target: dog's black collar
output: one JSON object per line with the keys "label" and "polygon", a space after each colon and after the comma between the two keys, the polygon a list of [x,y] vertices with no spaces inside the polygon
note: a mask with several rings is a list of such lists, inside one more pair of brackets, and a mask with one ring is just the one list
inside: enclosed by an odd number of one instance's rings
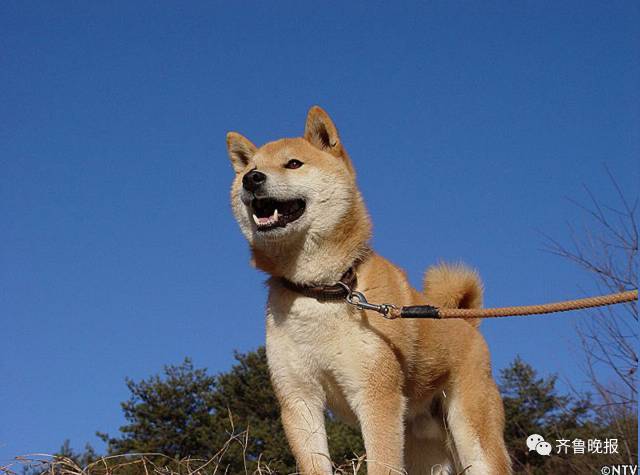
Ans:
{"label": "dog's black collar", "polygon": [[280,279],[283,285],[288,289],[300,294],[320,301],[335,300],[341,300],[346,298],[350,292],[346,289],[352,289],[356,287],[357,283],[357,276],[353,265],[345,272],[338,282],[331,284],[301,284],[295,283],[285,278]]}

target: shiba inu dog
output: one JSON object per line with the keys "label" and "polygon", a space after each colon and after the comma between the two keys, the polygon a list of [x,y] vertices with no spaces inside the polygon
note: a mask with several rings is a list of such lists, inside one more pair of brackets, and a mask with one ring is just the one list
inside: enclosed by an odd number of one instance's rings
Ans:
{"label": "shiba inu dog", "polygon": [[475,308],[481,306],[482,286],[476,273],[462,266],[439,265],[426,272],[423,293],[411,288],[403,271],[368,248],[372,225],[356,183],[354,168],[331,119],[320,107],[312,107],[308,113],[303,137],[281,139],[258,147],[237,132],[227,134],[227,147],[235,173],[231,194],[232,210],[250,246],[255,266],[270,275],[266,330],[266,347],[272,382],[281,407],[281,415],[288,441],[302,474],[331,474],[332,468],[325,429],[324,411],[328,407],[339,417],[362,428],[369,474],[406,473],[413,474],[464,473],[468,475],[508,474],[512,472],[503,439],[504,413],[501,399],[491,375],[489,353],[476,321],[456,320],[385,319],[375,312],[360,310],[338,297],[341,287],[353,286],[371,301],[408,305]]}

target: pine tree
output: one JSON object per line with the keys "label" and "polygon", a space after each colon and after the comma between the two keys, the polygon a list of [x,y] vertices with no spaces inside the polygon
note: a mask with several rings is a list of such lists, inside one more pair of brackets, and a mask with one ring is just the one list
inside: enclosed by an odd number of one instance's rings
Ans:
{"label": "pine tree", "polygon": [[546,440],[554,442],[558,439],[567,438],[571,440],[594,430],[590,412],[591,403],[588,398],[575,398],[568,395],[559,395],[556,389],[557,376],[539,377],[535,369],[517,356],[512,364],[501,371],[499,385],[505,409],[505,440],[514,464],[514,470],[521,473],[544,474],[580,473],[573,471],[566,459],[557,456],[551,457],[540,456],[537,452],[528,450],[526,440],[529,435],[536,434],[542,435]]}

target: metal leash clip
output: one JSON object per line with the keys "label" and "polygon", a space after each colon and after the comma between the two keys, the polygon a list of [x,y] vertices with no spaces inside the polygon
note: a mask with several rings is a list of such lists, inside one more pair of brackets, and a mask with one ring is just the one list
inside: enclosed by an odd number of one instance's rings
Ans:
{"label": "metal leash clip", "polygon": [[347,295],[345,298],[346,302],[355,307],[362,310],[368,310],[377,312],[387,319],[394,319],[398,317],[391,313],[391,309],[396,309],[397,307],[392,304],[377,304],[369,303],[363,293],[351,289],[348,285],[340,281],[336,283],[342,287],[347,291]]}

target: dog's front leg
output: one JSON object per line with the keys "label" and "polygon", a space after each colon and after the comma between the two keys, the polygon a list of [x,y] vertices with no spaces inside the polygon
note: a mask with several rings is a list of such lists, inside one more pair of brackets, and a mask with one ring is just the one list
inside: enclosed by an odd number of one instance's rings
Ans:
{"label": "dog's front leg", "polygon": [[286,435],[291,449],[299,467],[300,472],[305,475],[326,474],[332,474],[332,465],[329,454],[327,438],[325,427],[324,406],[321,401],[316,398],[305,398],[291,394],[280,398],[282,420]]}
{"label": "dog's front leg", "polygon": [[292,345],[286,333],[281,333],[269,318],[267,324],[267,343],[266,348],[272,384],[280,406],[282,422],[290,448],[303,475],[332,474],[332,466],[329,454],[324,413],[326,398],[324,390],[317,378],[313,364]]}
{"label": "dog's front leg", "polygon": [[399,385],[390,385],[383,382],[376,382],[367,386],[361,395],[362,399],[357,412],[365,445],[368,475],[383,475],[405,473],[403,469],[404,465],[403,455],[404,451],[404,419],[406,402]]}

